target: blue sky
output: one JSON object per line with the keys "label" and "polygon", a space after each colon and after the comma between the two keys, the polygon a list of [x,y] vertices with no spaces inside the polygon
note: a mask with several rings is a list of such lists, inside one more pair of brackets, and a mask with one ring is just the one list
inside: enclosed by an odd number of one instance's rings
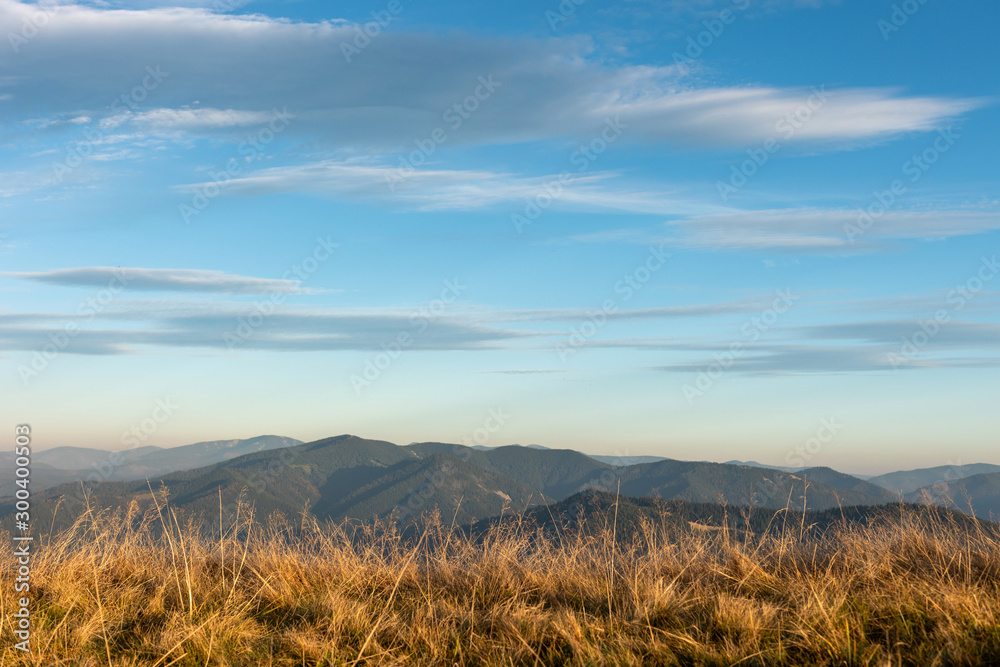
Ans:
{"label": "blue sky", "polygon": [[995,451],[1000,298],[997,79],[992,73],[1000,15],[982,3],[747,0],[461,3],[190,0],[32,3],[0,0],[0,375],[7,422],[33,424],[38,444],[120,448],[124,433],[159,446],[274,433],[308,440],[347,432],[401,443],[428,440],[536,444],[602,453],[826,465],[858,473],[998,459]]}

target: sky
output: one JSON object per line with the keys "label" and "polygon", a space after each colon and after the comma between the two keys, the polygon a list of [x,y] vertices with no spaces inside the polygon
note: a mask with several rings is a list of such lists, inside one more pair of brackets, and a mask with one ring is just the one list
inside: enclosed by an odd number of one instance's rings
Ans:
{"label": "sky", "polygon": [[440,441],[494,446],[532,443],[593,453],[825,466],[861,473],[974,462],[999,463],[995,409],[1000,397],[1000,237],[998,51],[999,12],[984,2],[811,0],[567,0],[455,3],[370,0],[343,4],[308,0],[108,0],[36,3],[0,0],[0,384],[7,427],[29,422],[38,448],[71,445],[121,450],[128,442],[162,447],[272,433],[310,440],[346,433],[395,442]]}

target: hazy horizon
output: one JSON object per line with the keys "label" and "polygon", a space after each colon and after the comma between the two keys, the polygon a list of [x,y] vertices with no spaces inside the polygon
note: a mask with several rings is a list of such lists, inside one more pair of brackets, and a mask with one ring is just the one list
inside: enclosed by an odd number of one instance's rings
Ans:
{"label": "hazy horizon", "polygon": [[[810,461],[804,461],[800,464],[796,461],[768,460],[752,456],[746,456],[726,459],[720,458],[700,458],[694,453],[676,456],[638,451],[628,451],[617,449],[586,449],[570,445],[554,446],[537,442],[498,442],[484,445],[491,448],[511,446],[533,447],[540,446],[546,449],[560,450],[574,450],[591,456],[634,457],[652,456],[683,461],[705,461],[723,463],[731,461],[750,462],[777,468],[793,467],[831,467],[848,474],[875,476],[888,473],[936,467],[944,465],[965,465],[975,463],[995,464],[1000,466],[1000,460],[994,458],[972,461],[957,461],[953,460],[949,463],[930,465],[913,464],[900,467],[891,465],[862,468],[845,468],[822,463],[814,464]],[[384,441],[401,446],[430,442],[439,442],[479,447],[471,437],[464,441],[434,440],[397,440],[367,435],[363,433],[351,433],[343,432],[330,434],[317,438],[306,439],[282,433],[264,433],[233,438],[221,438],[156,445],[141,443],[135,447],[87,447],[91,449],[111,452],[120,451],[127,451],[148,446],[170,449],[208,442],[247,440],[271,436],[292,438],[306,444],[316,441],[348,435],[368,440]],[[53,444],[35,448],[38,453],[62,447],[83,447],[79,445]]]}

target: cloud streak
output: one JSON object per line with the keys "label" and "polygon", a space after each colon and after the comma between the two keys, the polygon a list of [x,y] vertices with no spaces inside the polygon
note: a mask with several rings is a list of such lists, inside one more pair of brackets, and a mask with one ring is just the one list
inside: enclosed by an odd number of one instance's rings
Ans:
{"label": "cloud streak", "polygon": [[[893,353],[899,350],[881,350],[868,347],[790,345],[781,349],[753,354],[735,361],[725,372],[743,375],[781,375],[826,374],[886,372],[891,373],[904,370],[943,368],[992,368],[1000,366],[1000,357],[924,357],[905,360],[905,363],[894,362]],[[654,367],[653,370],[679,373],[697,373],[710,367],[717,360],[709,359],[699,361],[670,364]]]}
{"label": "cloud streak", "polygon": [[[897,319],[784,327],[764,341],[747,342],[734,330],[732,339],[691,335],[618,338],[608,336],[586,342],[588,350],[636,350],[678,358],[651,368],[660,372],[699,373],[731,350],[733,341],[744,342],[743,351],[726,372],[744,375],[782,375],[883,372],[939,368],[990,368],[1000,365],[1000,324],[953,320],[943,322],[932,338],[912,354],[901,356],[902,345],[924,329],[920,319]],[[435,318],[409,308],[375,308],[365,309],[284,307],[259,318],[250,335],[242,338],[238,347],[242,351],[299,352],[380,351],[403,331],[412,334],[410,349],[428,351],[551,350],[553,343],[566,335],[561,323],[582,321],[588,316],[585,309],[502,310],[467,305],[456,305],[453,312]],[[96,314],[18,313],[0,314],[0,351],[36,351],[61,332],[74,331],[65,353],[91,355],[118,355],[172,350],[233,350],[229,338],[261,311],[256,303],[121,299]],[[715,317],[759,312],[772,296],[724,302],[618,311],[609,315],[611,321],[660,327],[677,320],[697,321]],[[518,368],[492,372],[518,375],[553,371],[546,369]],[[538,324],[557,323],[552,327],[538,328]]]}
{"label": "cloud streak", "polygon": [[[467,307],[439,317],[429,317],[418,309],[394,308],[368,309],[309,309],[287,306],[263,316],[241,348],[280,351],[383,350],[382,345],[406,331],[413,335],[412,349],[441,350],[501,349],[521,342],[541,346],[547,338],[565,335],[561,328],[516,327],[535,323],[579,321],[587,317],[586,309],[546,309],[510,311]],[[75,327],[74,341],[69,353],[122,354],[141,347],[228,348],[226,336],[262,312],[254,303],[119,299],[98,313],[77,314],[59,313],[0,313],[0,350],[32,350],[47,342],[49,334]],[[649,321],[707,317],[722,314],[751,312],[761,307],[754,300],[735,302],[614,312],[610,318],[619,321]]]}
{"label": "cloud streak", "polygon": [[[926,322],[919,320],[893,320],[820,325],[787,329],[782,332],[785,339],[774,342],[745,345],[741,354],[732,358],[727,372],[739,374],[766,375],[860,372],[879,372],[926,368],[989,368],[1000,366],[1000,356],[989,356],[1000,354],[1000,324],[950,320],[936,325],[929,336]],[[670,351],[727,354],[732,350],[730,343],[710,343],[670,339],[610,341],[607,346]],[[698,372],[719,363],[719,356],[656,366],[654,370],[683,373]],[[967,355],[973,351],[988,354],[971,357]]]}
{"label": "cloud streak", "polygon": [[907,240],[939,239],[978,234],[1000,229],[1000,211],[968,209],[907,210],[885,212],[866,226],[867,232],[862,235],[850,233],[858,228],[860,210],[839,209],[795,208],[735,212],[690,217],[672,221],[666,224],[680,233],[673,242],[686,247],[716,250],[767,250],[797,252],[851,252],[869,249],[881,242]]}
{"label": "cloud streak", "polygon": [[299,280],[248,277],[216,271],[195,269],[168,269],[105,267],[83,267],[43,272],[5,272],[0,275],[60,286],[105,288],[112,283],[124,286],[131,290],[142,291],[200,292],[231,294],[307,294],[315,292],[302,288]]}
{"label": "cloud streak", "polygon": [[[269,194],[303,192],[406,206],[421,210],[470,211],[501,205],[520,205],[546,191],[547,184],[558,181],[559,176],[525,177],[483,170],[422,169],[404,172],[390,165],[339,161],[324,161],[315,163],[285,167],[266,168],[228,182],[223,195],[264,196]],[[612,210],[636,214],[663,215],[691,215],[730,210],[714,204],[707,204],[667,192],[632,189],[615,183],[616,173],[597,172],[572,176],[560,184],[560,193],[553,203],[554,207],[573,210]],[[178,191],[185,193],[198,192],[213,184],[203,182],[177,187]]]}

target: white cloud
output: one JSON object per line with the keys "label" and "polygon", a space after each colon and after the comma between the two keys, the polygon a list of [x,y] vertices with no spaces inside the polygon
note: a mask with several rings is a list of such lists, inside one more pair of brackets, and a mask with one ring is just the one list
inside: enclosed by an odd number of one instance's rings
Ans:
{"label": "white cloud", "polygon": [[265,123],[272,118],[273,112],[204,108],[171,109],[161,108],[133,115],[129,120],[143,130],[156,134],[171,134],[179,132],[198,132],[222,129],[260,125]]}
{"label": "white cloud", "polygon": [[[577,39],[489,39],[384,31],[348,63],[341,46],[353,43],[355,26],[341,21],[305,23],[253,15],[219,14],[196,8],[108,9],[62,4],[58,12],[14,57],[0,61],[0,76],[15,101],[0,108],[0,117],[25,119],[51,114],[54,108],[97,115],[142,83],[145,66],[161,68],[168,76],[141,101],[140,120],[177,131],[234,130],[254,121],[262,111],[284,106],[299,117],[290,132],[305,134],[328,148],[349,147],[394,152],[439,127],[449,129],[451,143],[501,143],[562,137],[591,138],[601,131],[605,116],[619,116],[629,127],[622,140],[744,147],[775,135],[780,118],[797,110],[812,92],[808,89],[759,87],[692,89],[672,67],[610,66],[590,57],[590,43]],[[937,127],[981,103],[975,100],[903,95],[898,90],[874,89],[829,90],[829,99],[788,141],[830,143],[875,139]],[[453,133],[443,114],[475,93],[481,77],[492,77],[500,86]],[[18,30],[34,5],[0,0],[0,34]],[[197,100],[205,108],[187,109]]]}
{"label": "white cloud", "polygon": [[979,101],[924,97],[903,97],[894,89],[784,89],[757,87],[740,88],[716,88],[668,93],[645,94],[634,100],[617,100],[594,110],[595,115],[620,116],[637,125],[644,134],[666,141],[699,144],[735,145],[762,142],[770,138],[780,142],[843,142],[879,139],[906,132],[933,130],[948,120],[983,104]]}

